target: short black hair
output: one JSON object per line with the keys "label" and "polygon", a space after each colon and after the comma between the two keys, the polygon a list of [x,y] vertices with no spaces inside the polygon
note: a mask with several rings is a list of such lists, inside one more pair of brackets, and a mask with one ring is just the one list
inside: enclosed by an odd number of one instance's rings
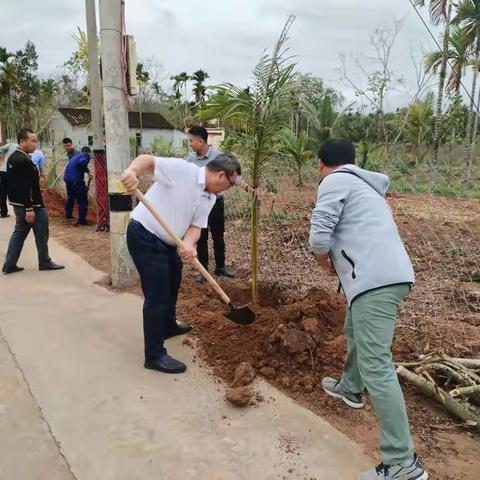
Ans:
{"label": "short black hair", "polygon": [[194,125],[189,129],[188,133],[191,135],[196,136],[202,138],[206,143],[208,140],[208,133],[205,127],[198,125]]}
{"label": "short black hair", "polygon": [[331,139],[322,145],[319,151],[319,158],[326,167],[335,167],[347,164],[355,164],[355,146],[351,141],[339,139]]}
{"label": "short black hair", "polygon": [[81,152],[84,153],[91,153],[91,149],[87,146],[83,146],[85,147],[82,147]]}
{"label": "short black hair", "polygon": [[241,166],[239,160],[232,154],[222,154],[224,153],[218,155],[206,165],[207,169],[214,172],[224,171],[228,177],[231,177],[235,172],[239,175],[241,175]]}
{"label": "short black hair", "polygon": [[33,130],[32,130],[28,128],[24,128],[20,130],[17,135],[17,143],[20,143],[22,139],[23,140],[27,140],[28,138],[28,134],[32,134],[34,133]]}
{"label": "short black hair", "polygon": [[65,144],[69,143],[73,143],[71,138],[67,137],[63,139],[62,143]]}

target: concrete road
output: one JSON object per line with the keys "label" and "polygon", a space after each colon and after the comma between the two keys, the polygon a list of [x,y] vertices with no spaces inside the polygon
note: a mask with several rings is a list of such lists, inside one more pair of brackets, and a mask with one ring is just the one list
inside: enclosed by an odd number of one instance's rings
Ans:
{"label": "concrete road", "polygon": [[[130,294],[116,294],[94,285],[100,274],[80,258],[54,242],[50,242],[51,257],[68,267],[64,271],[40,272],[36,269],[36,250],[31,236],[27,241],[19,265],[25,267],[25,272],[0,277],[0,479],[5,480],[48,480],[67,479],[90,480],[261,480],[287,479],[353,480],[370,462],[356,445],[316,415],[298,405],[263,381],[256,380],[256,387],[267,401],[247,409],[236,409],[223,401],[224,387],[198,362],[192,362],[192,350],[182,345],[178,338],[168,341],[168,349],[176,357],[186,361],[190,367],[185,375],[171,376],[146,370],[142,366],[141,298]],[[3,259],[13,224],[12,218],[0,220],[0,254]]]}

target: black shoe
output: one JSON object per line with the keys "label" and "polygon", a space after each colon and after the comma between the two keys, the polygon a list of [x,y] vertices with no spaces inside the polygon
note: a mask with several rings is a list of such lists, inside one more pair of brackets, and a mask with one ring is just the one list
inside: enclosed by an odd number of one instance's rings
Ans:
{"label": "black shoe", "polygon": [[165,339],[168,339],[176,336],[185,334],[190,332],[193,328],[191,325],[185,324],[176,323],[176,326],[166,335]]}
{"label": "black shoe", "polygon": [[235,273],[230,270],[226,267],[221,267],[223,268],[216,268],[215,271],[215,275],[220,276],[224,276],[228,278],[233,278],[235,277]]}
{"label": "black shoe", "polygon": [[78,222],[77,221],[76,226],[91,226],[92,224],[92,223],[88,221],[83,221],[85,222]]}
{"label": "black shoe", "polygon": [[43,265],[40,265],[39,268],[40,271],[53,270],[58,270],[66,268],[62,265],[55,264],[55,263],[51,261],[47,264]]}
{"label": "black shoe", "polygon": [[205,278],[201,275],[197,275],[195,278],[195,282],[199,284],[203,284],[207,282],[206,281]]}
{"label": "black shoe", "polygon": [[165,373],[173,374],[177,374],[185,372],[187,368],[185,364],[171,357],[166,353],[159,359],[155,360],[151,360],[145,361],[144,366],[147,369],[156,370]]}
{"label": "black shoe", "polygon": [[72,216],[66,216],[65,218],[68,220],[74,219],[74,217]]}
{"label": "black shoe", "polygon": [[5,274],[5,275],[22,271],[24,270],[24,268],[16,266],[7,266],[5,263],[1,271]]}

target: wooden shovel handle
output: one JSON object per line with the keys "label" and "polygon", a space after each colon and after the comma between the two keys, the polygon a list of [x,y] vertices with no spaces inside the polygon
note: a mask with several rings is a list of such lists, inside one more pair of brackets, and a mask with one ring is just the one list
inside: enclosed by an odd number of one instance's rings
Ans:
{"label": "wooden shovel handle", "polygon": [[[184,243],[162,218],[153,206],[137,188],[134,194],[138,199],[147,209],[158,222],[175,243],[179,249],[184,249]],[[231,303],[231,300],[215,280],[203,266],[197,258],[192,263],[195,268],[207,281],[211,285],[221,298],[223,302],[227,305]]]}

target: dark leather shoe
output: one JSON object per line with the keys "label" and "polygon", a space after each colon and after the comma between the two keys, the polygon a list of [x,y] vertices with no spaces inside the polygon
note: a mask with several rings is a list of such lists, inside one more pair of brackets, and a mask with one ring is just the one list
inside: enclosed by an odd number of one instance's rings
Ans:
{"label": "dark leather shoe", "polygon": [[186,324],[176,323],[176,326],[170,331],[168,333],[165,338],[168,339],[176,336],[185,334],[190,332],[193,328],[191,325]]}
{"label": "dark leather shoe", "polygon": [[167,353],[160,358],[161,359],[145,361],[144,366],[145,368],[171,374],[177,374],[184,373],[187,368],[185,364],[171,357]]}
{"label": "dark leather shoe", "polygon": [[223,268],[216,268],[215,271],[215,275],[220,276],[224,276],[228,278],[233,278],[235,277],[235,273],[230,270],[226,267],[221,267]]}
{"label": "dark leather shoe", "polygon": [[5,275],[22,271],[24,270],[24,268],[16,266],[7,266],[5,263],[1,271],[5,274]]}
{"label": "dark leather shoe", "polygon": [[66,268],[62,265],[55,264],[54,262],[50,262],[50,263],[44,265],[40,265],[39,268],[40,271],[49,270],[58,270]]}

